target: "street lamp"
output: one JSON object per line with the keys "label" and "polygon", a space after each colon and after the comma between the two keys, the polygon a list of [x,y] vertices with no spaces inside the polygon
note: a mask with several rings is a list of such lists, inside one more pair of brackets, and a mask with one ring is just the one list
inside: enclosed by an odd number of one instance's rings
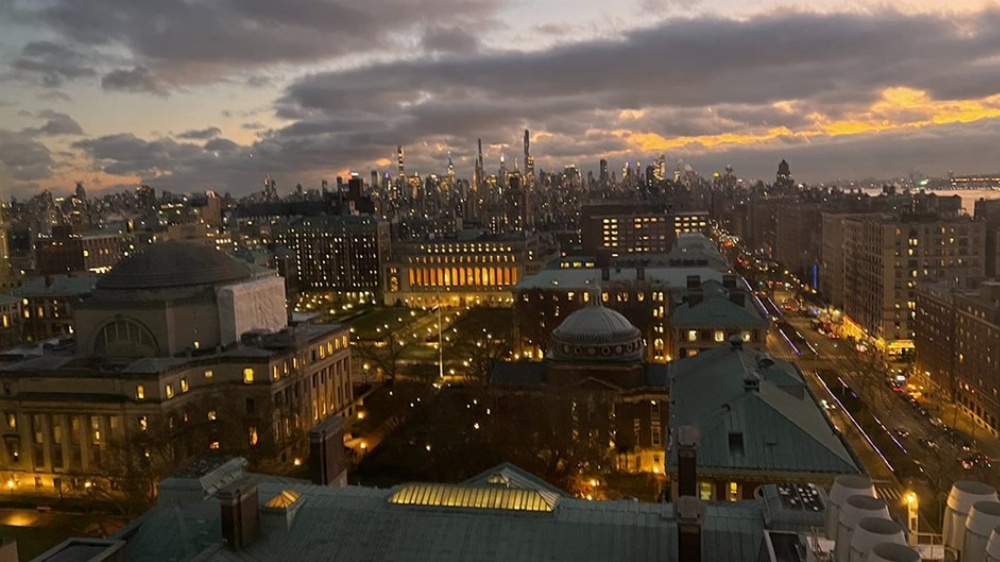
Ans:
{"label": "street lamp", "polygon": [[919,517],[918,513],[919,505],[919,498],[915,492],[910,491],[905,494],[904,498],[907,504],[908,512],[908,535],[910,545],[915,547],[918,543]]}

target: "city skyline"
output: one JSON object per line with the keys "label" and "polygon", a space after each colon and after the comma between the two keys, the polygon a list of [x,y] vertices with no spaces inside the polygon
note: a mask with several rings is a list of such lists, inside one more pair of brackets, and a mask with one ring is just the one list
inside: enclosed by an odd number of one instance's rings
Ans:
{"label": "city skyline", "polygon": [[731,164],[743,176],[770,179],[778,161],[787,158],[798,181],[900,176],[916,170],[932,175],[993,172],[993,134],[1000,125],[1000,95],[993,84],[1000,37],[993,29],[1000,10],[978,2],[950,3],[946,12],[926,1],[893,4],[814,2],[810,12],[791,10],[775,2],[644,1],[613,9],[600,3],[429,0],[417,6],[395,1],[369,2],[362,8],[302,0],[278,10],[256,3],[197,5],[168,2],[147,6],[110,0],[83,5],[55,0],[44,4],[15,2],[0,7],[0,73],[8,86],[0,97],[0,190],[6,196],[29,196],[44,188],[67,190],[78,180],[95,193],[140,182],[177,191],[212,189],[245,196],[269,174],[286,190],[298,182],[313,187],[349,170],[394,172],[396,145],[406,146],[407,172],[443,173],[450,155],[460,176],[472,177],[478,137],[483,139],[487,173],[498,167],[500,155],[519,156],[523,128],[531,129],[536,169],[557,170],[570,163],[591,171],[603,157],[616,169],[626,161],[649,163],[663,152],[671,166],[680,158],[706,176]]}

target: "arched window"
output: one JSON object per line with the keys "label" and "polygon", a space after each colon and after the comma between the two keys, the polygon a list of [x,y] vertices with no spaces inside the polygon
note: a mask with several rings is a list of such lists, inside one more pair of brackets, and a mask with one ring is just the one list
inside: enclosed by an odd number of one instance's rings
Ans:
{"label": "arched window", "polygon": [[129,320],[116,320],[107,324],[97,333],[94,343],[94,354],[99,356],[118,357],[143,357],[156,356],[158,352],[158,347],[155,340],[149,330],[137,322]]}

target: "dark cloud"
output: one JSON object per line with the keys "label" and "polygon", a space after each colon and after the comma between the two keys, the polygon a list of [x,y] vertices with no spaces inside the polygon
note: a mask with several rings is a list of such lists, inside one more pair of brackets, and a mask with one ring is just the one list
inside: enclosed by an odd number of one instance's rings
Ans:
{"label": "dark cloud", "polygon": [[45,119],[45,123],[41,127],[25,129],[24,133],[33,136],[83,135],[84,131],[77,121],[65,113],[61,113],[49,110],[43,110],[34,115],[39,118]]}
{"label": "dark cloud", "polygon": [[[520,130],[532,128],[537,168],[556,169],[571,162],[588,171],[605,155],[618,167],[626,160],[646,162],[660,153],[653,142],[645,155],[628,136],[645,133],[651,139],[724,135],[771,135],[754,146],[720,145],[710,148],[694,141],[667,153],[669,160],[683,158],[705,174],[732,163],[739,172],[771,179],[778,160],[788,156],[800,179],[815,179],[845,173],[867,175],[920,165],[941,169],[997,160],[989,140],[1000,128],[995,122],[927,127],[921,132],[833,136],[774,135],[786,128],[793,132],[815,129],[817,120],[850,119],[862,113],[890,87],[921,88],[940,100],[1000,93],[1000,8],[972,15],[945,18],[884,12],[864,15],[783,13],[736,21],[712,17],[668,21],[614,38],[566,44],[536,52],[511,51],[475,53],[475,38],[461,37],[466,26],[448,17],[403,22],[393,13],[380,29],[412,31],[421,47],[437,56],[415,57],[306,75],[292,83],[271,109],[288,124],[272,130],[256,122],[243,123],[243,129],[261,131],[252,145],[240,145],[217,134],[184,138],[210,141],[203,145],[171,139],[146,140],[127,134],[82,141],[73,145],[95,160],[99,170],[116,175],[139,175],[154,185],[181,189],[222,188],[241,194],[255,188],[266,173],[287,185],[311,185],[346,168],[369,170],[380,157],[393,161],[396,144],[407,146],[407,170],[440,173],[451,150],[457,166],[468,175],[477,136],[484,138],[491,169],[502,151],[511,159],[520,152]],[[109,21],[94,24],[106,34],[92,37],[90,27],[71,32],[77,41],[119,41],[158,66],[141,67],[150,78],[167,65],[232,62],[236,69],[270,62],[314,60],[370,47],[342,45],[346,38],[364,43],[385,33],[370,31],[368,17],[401,1],[324,6],[361,26],[356,30],[337,21],[317,45],[305,45],[330,14],[304,9],[254,0],[237,5],[225,0],[210,4],[111,0],[92,0],[102,6],[115,6]],[[214,37],[217,50],[195,57],[195,47],[204,48],[219,6],[234,9],[233,28]],[[233,35],[251,22],[267,24],[251,47]],[[194,6],[206,10],[203,21],[182,32],[175,25]],[[55,0],[54,9],[43,13],[54,23],[77,8],[66,0]],[[258,109],[225,111],[225,116],[264,120]],[[449,6],[458,13],[458,0],[426,0],[432,12]],[[135,5],[150,10],[136,31],[121,25],[138,19]],[[193,39],[189,43],[157,37],[167,29]],[[891,118],[923,119],[921,112],[898,110]],[[278,30],[273,52],[260,52]],[[489,12],[485,0],[471,11]]]}
{"label": "dark cloud", "polygon": [[12,62],[11,66],[17,75],[37,81],[41,85],[48,88],[58,87],[70,80],[93,77],[97,75],[96,71],[89,63],[87,57],[81,54],[78,50],[66,45],[47,41],[33,41],[24,46],[19,57]]}
{"label": "dark cloud", "polygon": [[241,128],[245,130],[254,130],[252,131],[262,130],[266,128],[266,126],[259,122],[248,122],[241,124]]}
{"label": "dark cloud", "polygon": [[458,27],[445,27],[433,26],[425,31],[422,40],[422,47],[429,52],[435,52],[450,53],[462,55],[470,55],[476,53],[479,48],[479,41],[477,37],[465,29]]}
{"label": "dark cloud", "polygon": [[493,16],[500,0],[391,0],[288,0],[278,3],[271,0],[87,0],[54,0],[39,8],[27,3],[18,17],[41,23],[79,44],[93,46],[122,45],[142,64],[170,78],[172,84],[188,80],[217,80],[220,72],[230,72],[284,62],[305,62],[330,59],[346,55],[402,48],[401,35],[418,32],[427,25],[479,25]]}
{"label": "dark cloud", "polygon": [[101,79],[101,85],[104,90],[137,93],[147,93],[159,96],[168,96],[169,93],[161,81],[147,68],[143,66],[137,66],[131,69],[118,69],[103,75]]}
{"label": "dark cloud", "polygon": [[54,161],[50,152],[43,144],[34,139],[30,133],[5,130],[0,129],[0,171],[4,172],[14,180],[20,182],[33,182],[51,177]]}
{"label": "dark cloud", "polygon": [[178,138],[192,140],[205,140],[214,138],[221,134],[221,128],[212,126],[204,129],[196,130],[191,130],[183,132],[177,135]]}

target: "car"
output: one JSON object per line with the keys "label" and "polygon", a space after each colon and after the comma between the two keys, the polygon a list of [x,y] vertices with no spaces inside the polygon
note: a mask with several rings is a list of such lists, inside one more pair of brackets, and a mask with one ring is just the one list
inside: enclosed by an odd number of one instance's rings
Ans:
{"label": "car", "polygon": [[934,441],[935,440],[927,439],[923,439],[922,441],[923,445],[932,450],[939,450],[940,448],[939,444]]}
{"label": "car", "polygon": [[959,461],[962,467],[967,470],[971,469],[975,467],[991,468],[992,464],[989,456],[979,452],[976,452],[960,457]]}
{"label": "car", "polygon": [[905,427],[901,426],[896,426],[898,427],[893,428],[893,433],[897,436],[901,438],[907,438],[910,434],[909,430]]}
{"label": "car", "polygon": [[939,429],[945,429],[946,427],[944,423],[941,419],[940,417],[933,417],[929,420],[931,424],[932,425]]}

